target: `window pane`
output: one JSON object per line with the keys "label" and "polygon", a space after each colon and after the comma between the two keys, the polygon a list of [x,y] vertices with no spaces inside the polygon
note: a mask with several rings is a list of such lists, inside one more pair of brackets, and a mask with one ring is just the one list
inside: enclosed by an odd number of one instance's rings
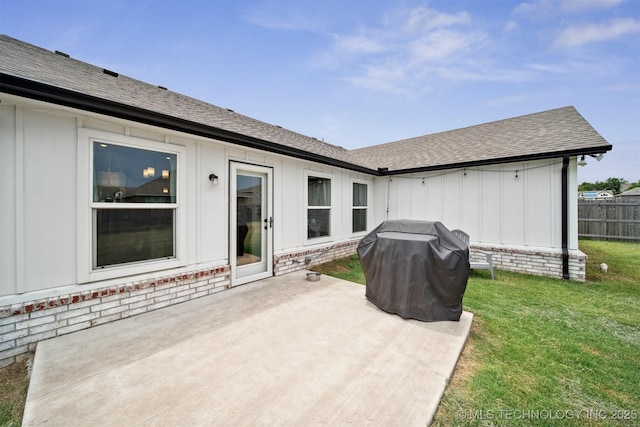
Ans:
{"label": "window pane", "polygon": [[326,178],[308,177],[308,206],[331,206],[331,180]]}
{"label": "window pane", "polygon": [[177,155],[173,154],[116,145],[99,142],[94,142],[93,153],[94,180],[93,197],[93,202],[152,203],[176,203],[176,171]]}
{"label": "window pane", "polygon": [[330,209],[308,209],[308,238],[326,236],[330,236]]}
{"label": "window pane", "polygon": [[366,226],[367,209],[353,209],[352,214],[352,231],[355,232],[366,231],[367,227]]}
{"label": "window pane", "polygon": [[259,262],[263,260],[262,250],[263,246],[262,221],[262,208],[264,177],[245,175],[238,173],[236,182],[237,242],[237,256],[236,261],[237,265],[242,265]]}
{"label": "window pane", "polygon": [[96,234],[96,267],[102,267],[112,265],[139,261],[174,257],[174,209],[96,209],[94,218]]}
{"label": "window pane", "polygon": [[353,183],[353,206],[367,206],[367,184]]}

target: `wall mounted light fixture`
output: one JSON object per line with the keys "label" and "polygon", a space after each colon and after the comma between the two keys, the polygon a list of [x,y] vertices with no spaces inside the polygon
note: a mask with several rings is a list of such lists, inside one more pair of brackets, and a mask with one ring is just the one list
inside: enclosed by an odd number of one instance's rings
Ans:
{"label": "wall mounted light fixture", "polygon": [[217,185],[219,181],[219,180],[218,176],[212,173],[212,174],[209,175],[209,180],[215,185]]}

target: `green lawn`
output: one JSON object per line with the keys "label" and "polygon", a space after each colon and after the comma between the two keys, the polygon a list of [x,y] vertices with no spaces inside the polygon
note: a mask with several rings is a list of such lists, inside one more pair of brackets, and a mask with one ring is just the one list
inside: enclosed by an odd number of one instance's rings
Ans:
{"label": "green lawn", "polygon": [[[549,426],[640,426],[640,317],[640,244],[591,241],[580,241],[580,247],[588,256],[587,283],[577,283],[501,271],[497,272],[495,281],[490,280],[489,271],[473,271],[464,298],[464,309],[475,314],[470,336],[433,422],[434,426]],[[27,389],[26,371],[22,362],[0,370],[0,425],[19,425]],[[356,256],[318,266],[314,270],[364,284],[365,280]],[[608,273],[601,273],[598,266],[603,262],[609,265]]]}
{"label": "green lawn", "polygon": [[[588,255],[587,283],[580,283],[501,271],[497,272],[495,281],[490,280],[489,271],[472,271],[463,300],[464,310],[474,313],[474,321],[470,336],[433,422],[435,426],[475,425],[480,426],[546,426],[550,425],[575,426],[613,426],[640,425],[640,318],[640,244],[580,240],[580,249]],[[356,256],[320,266],[319,271],[359,283],[365,282]],[[610,267],[607,274],[600,272],[599,266],[603,261]]]}

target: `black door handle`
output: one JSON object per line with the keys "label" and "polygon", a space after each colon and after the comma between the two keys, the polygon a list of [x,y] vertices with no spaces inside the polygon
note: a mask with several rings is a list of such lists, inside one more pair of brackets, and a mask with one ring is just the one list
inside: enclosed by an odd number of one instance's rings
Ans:
{"label": "black door handle", "polygon": [[264,223],[265,223],[264,227],[265,231],[267,228],[273,228],[273,224],[274,222],[273,217],[269,217],[268,219],[266,218],[264,219]]}

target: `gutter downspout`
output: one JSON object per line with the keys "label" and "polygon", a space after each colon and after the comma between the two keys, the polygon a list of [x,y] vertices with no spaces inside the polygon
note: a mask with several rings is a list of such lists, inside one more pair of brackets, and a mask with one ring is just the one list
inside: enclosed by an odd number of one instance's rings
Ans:
{"label": "gutter downspout", "polygon": [[565,155],[563,158],[562,173],[561,186],[562,184],[562,202],[561,200],[562,208],[562,259],[563,279],[568,280],[570,279],[569,272],[569,253],[568,249],[569,231],[569,220],[568,216],[569,212],[568,187],[568,176],[569,156]]}

